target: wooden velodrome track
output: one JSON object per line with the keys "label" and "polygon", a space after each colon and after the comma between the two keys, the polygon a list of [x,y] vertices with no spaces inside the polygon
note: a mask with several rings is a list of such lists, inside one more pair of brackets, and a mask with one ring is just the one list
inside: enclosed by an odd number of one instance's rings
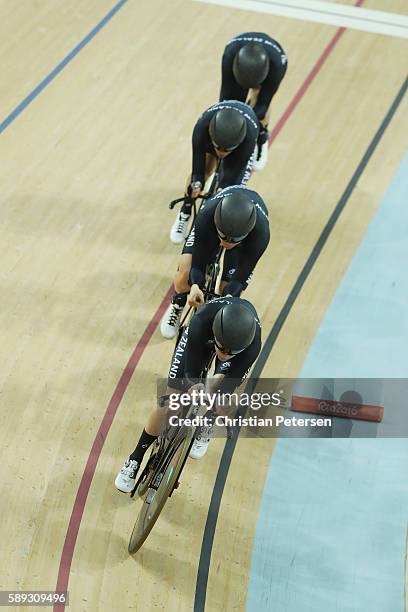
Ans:
{"label": "wooden velodrome track", "polygon": [[[272,126],[278,123],[267,168],[250,180],[269,206],[272,240],[247,293],[260,312],[266,339],[323,229],[406,78],[407,45],[404,39],[181,0],[128,1],[16,115],[9,115],[112,9],[113,0],[55,0],[8,2],[0,0],[0,49],[2,60],[0,160],[1,184],[0,256],[1,292],[0,396],[1,400],[1,589],[35,590],[69,588],[71,610],[192,610],[196,595],[198,566],[208,508],[224,443],[216,439],[203,462],[189,462],[180,487],[142,551],[132,559],[127,552],[127,543],[137,506],[114,489],[113,479],[137,437],[154,398],[156,377],[166,375],[173,344],[162,339],[157,328],[179,254],[167,236],[173,217],[166,207],[169,200],[181,194],[190,161],[190,134],[198,114],[217,99],[222,45],[242,30],[264,30],[281,42],[288,55],[290,68],[273,104]],[[296,376],[331,298],[404,154],[407,110],[406,96],[393,116],[286,319],[263,370],[264,376]],[[264,478],[273,449],[273,440],[238,440],[221,501],[207,581],[203,581],[207,610],[244,610],[252,544]],[[365,0],[367,8],[405,13],[406,0]]]}

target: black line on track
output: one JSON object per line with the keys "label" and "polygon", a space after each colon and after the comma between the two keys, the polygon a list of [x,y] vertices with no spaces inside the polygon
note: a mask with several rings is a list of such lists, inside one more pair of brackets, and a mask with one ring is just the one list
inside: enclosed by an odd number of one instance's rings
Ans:
{"label": "black line on track", "polygon": [[[299,294],[339,217],[346,205],[361,176],[405,95],[408,85],[408,77],[400,89],[347,186],[316,243],[277,318],[264,344],[245,389],[246,393],[251,393],[256,385],[271,351],[296,299]],[[237,428],[233,439],[227,440],[222,455],[211,499],[204,531],[197,576],[194,606],[194,612],[204,612],[211,556],[219,510],[226,481],[239,433],[239,428]],[[241,407],[238,411],[237,416],[244,416],[247,407]]]}

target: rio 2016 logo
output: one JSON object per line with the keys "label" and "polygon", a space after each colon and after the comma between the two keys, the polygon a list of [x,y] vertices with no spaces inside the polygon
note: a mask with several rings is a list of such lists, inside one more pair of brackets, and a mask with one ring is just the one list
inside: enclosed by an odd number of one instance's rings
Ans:
{"label": "rio 2016 logo", "polygon": [[328,403],[325,401],[320,401],[318,405],[318,411],[322,413],[336,415],[345,415],[350,417],[358,415],[358,406],[349,406],[339,403]]}

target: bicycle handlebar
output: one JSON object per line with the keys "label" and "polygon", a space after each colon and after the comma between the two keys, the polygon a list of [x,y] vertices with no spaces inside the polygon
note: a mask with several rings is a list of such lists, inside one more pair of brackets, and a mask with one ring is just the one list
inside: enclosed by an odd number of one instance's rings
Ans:
{"label": "bicycle handlebar", "polygon": [[212,194],[206,193],[205,194],[201,194],[194,198],[188,195],[185,195],[181,197],[171,201],[169,205],[169,209],[172,210],[175,206],[176,205],[180,203],[189,203],[193,204],[194,200],[200,199],[205,200],[210,198]]}
{"label": "bicycle handlebar", "polygon": [[175,205],[182,202],[182,203],[191,202],[192,200],[193,199],[189,196],[183,196],[181,197],[171,201],[169,205],[169,209],[173,209]]}

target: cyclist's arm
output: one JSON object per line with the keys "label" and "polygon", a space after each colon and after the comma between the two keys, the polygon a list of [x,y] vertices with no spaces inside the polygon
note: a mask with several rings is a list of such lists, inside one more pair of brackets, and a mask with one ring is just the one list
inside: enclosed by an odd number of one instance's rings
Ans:
{"label": "cyclist's arm", "polygon": [[205,128],[201,120],[199,120],[194,127],[192,138],[192,171],[191,182],[194,183],[199,182],[204,186],[205,178],[205,161],[206,157],[205,148]]}
{"label": "cyclist's arm", "polygon": [[204,288],[205,282],[205,272],[207,263],[211,260],[212,254],[218,249],[218,239],[215,231],[211,226],[204,208],[197,216],[195,226],[195,234],[194,245],[192,255],[192,262],[189,277],[189,282],[190,286],[197,284],[200,288]]}
{"label": "cyclist's arm", "polygon": [[226,296],[239,297],[241,294],[244,288],[243,283],[239,281],[233,280],[227,283],[222,291],[222,296]]}
{"label": "cyclist's arm", "polygon": [[[253,109],[259,120],[263,120],[273,97],[277,91],[286,71],[286,64],[276,64],[276,59],[273,66],[272,64],[269,74],[262,85],[255,105]],[[281,62],[281,58],[279,57],[279,62]]]}
{"label": "cyclist's arm", "polygon": [[262,234],[257,233],[247,239],[241,246],[239,256],[239,261],[236,270],[232,276],[231,280],[225,286],[223,290],[223,295],[239,296],[253,271],[268,245],[270,236],[269,235],[269,228],[268,231]]}
{"label": "cyclist's arm", "polygon": [[250,347],[240,355],[235,357],[230,361],[228,370],[226,374],[219,373],[215,374],[211,380],[207,380],[206,392],[212,394],[216,394],[220,397],[220,401],[216,403],[212,410],[213,414],[232,416],[238,406],[239,398],[235,398],[235,391],[241,384],[243,380],[248,374],[260,351],[261,346],[260,333]]}
{"label": "cyclist's arm", "polygon": [[231,364],[220,385],[219,389],[220,393],[233,393],[237,387],[239,387],[246,376],[247,376],[261,349],[261,342],[260,333],[258,333],[250,347],[232,359],[230,363]]}
{"label": "cyclist's arm", "polygon": [[208,348],[206,344],[208,332],[207,332],[205,323],[200,316],[194,315],[189,325],[187,345],[185,351],[185,378],[197,382],[201,374],[204,365],[208,356]]}
{"label": "cyclist's arm", "polygon": [[251,134],[237,149],[223,160],[223,170],[221,174],[220,185],[218,186],[222,189],[231,185],[245,185],[249,179],[252,167],[252,154],[256,143],[257,133],[255,137]]}

